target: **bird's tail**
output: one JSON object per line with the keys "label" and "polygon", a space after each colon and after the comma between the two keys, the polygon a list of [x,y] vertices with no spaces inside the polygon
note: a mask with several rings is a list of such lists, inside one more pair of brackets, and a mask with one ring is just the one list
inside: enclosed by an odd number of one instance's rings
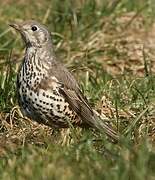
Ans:
{"label": "bird's tail", "polygon": [[92,121],[93,125],[92,123],[93,127],[94,127],[98,130],[105,133],[106,134],[110,137],[116,142],[118,142],[119,138],[119,134],[112,128],[113,127],[109,125],[111,124],[106,123],[109,119],[109,118],[103,115],[100,115],[97,111],[93,110],[94,114],[94,116],[93,116],[95,120]]}

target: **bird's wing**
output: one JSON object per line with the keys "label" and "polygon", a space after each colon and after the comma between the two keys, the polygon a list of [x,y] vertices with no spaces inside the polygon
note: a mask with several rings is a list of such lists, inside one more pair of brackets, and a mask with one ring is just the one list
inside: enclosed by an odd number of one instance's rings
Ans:
{"label": "bird's wing", "polygon": [[67,89],[64,87],[59,89],[60,94],[64,96],[66,101],[67,101],[72,109],[73,110],[80,116],[82,120],[89,124],[91,126],[101,131],[102,131],[112,138],[113,140],[117,141],[119,140],[119,136],[118,136],[117,132],[114,131],[113,128],[108,125],[104,122],[105,118],[104,120],[100,118],[99,114],[95,111],[91,109],[90,111],[89,109],[90,107],[85,101],[82,94],[76,94],[76,92],[72,90],[68,89]]}
{"label": "bird's wing", "polygon": [[56,84],[58,90],[61,96],[62,96],[65,98],[66,102],[68,102],[72,110],[75,111],[82,120],[87,123],[91,126],[96,128],[97,129],[102,130],[108,135],[117,141],[118,137],[116,132],[112,130],[112,128],[107,125],[100,119],[98,117],[90,106],[86,98],[81,91],[76,81],[72,75],[66,68],[61,65],[61,66],[56,67],[52,67],[52,69],[50,69],[48,78],[42,80],[42,81],[39,88],[43,87],[49,89],[53,88],[54,84]]}
{"label": "bird's wing", "polygon": [[[60,95],[64,97],[66,101],[67,102],[69,103],[72,110],[76,112],[81,118],[82,119],[86,121],[90,119],[90,118],[93,114],[93,111],[88,102],[86,98],[81,91],[75,79],[71,73],[62,65],[56,64],[55,67],[52,66],[47,77],[48,78],[43,78],[37,88],[38,89],[42,89],[47,90],[52,89],[56,89],[59,91]],[[86,123],[90,124],[89,122]]]}
{"label": "bird's wing", "polygon": [[50,71],[50,76],[48,77],[52,77],[54,76],[61,85],[60,92],[73,107],[73,110],[80,115],[79,113],[83,110],[80,109],[84,109],[88,113],[92,115],[93,113],[93,111],[89,104],[87,99],[83,94],[81,91],[77,82],[73,76],[64,66],[60,64],[56,64],[56,67],[52,68]]}
{"label": "bird's wing", "polygon": [[82,120],[83,120],[87,123],[92,126],[93,125],[92,122],[93,111],[91,107],[89,105],[85,100],[85,99],[82,94],[83,93],[78,93],[78,94],[73,90],[69,89],[65,87],[64,88],[60,88],[59,91],[60,93],[65,99],[69,104],[72,109],[73,110],[80,116]]}

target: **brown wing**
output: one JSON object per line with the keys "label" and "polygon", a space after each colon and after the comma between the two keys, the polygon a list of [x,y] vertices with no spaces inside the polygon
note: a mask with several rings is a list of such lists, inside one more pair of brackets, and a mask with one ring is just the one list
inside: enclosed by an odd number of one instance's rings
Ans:
{"label": "brown wing", "polygon": [[102,131],[112,138],[114,140],[117,142],[119,138],[117,132],[114,131],[113,128],[106,124],[103,119],[100,118],[97,114],[97,112],[90,110],[88,105],[84,100],[82,97],[83,97],[81,93],[80,94],[76,94],[76,92],[72,90],[64,88],[60,88],[59,91],[65,98],[68,103],[69,103],[71,108],[80,116],[82,120],[89,124],[91,126],[101,131]]}
{"label": "brown wing", "polygon": [[82,93],[78,94],[74,91],[66,88],[65,86],[64,88],[60,88],[59,91],[65,98],[65,99],[69,104],[73,111],[74,110],[81,118],[81,119],[88,123],[89,125],[93,125],[92,122],[93,110],[91,108],[84,99]]}
{"label": "brown wing", "polygon": [[52,65],[49,71],[48,78],[42,79],[42,80],[36,89],[43,89],[45,90],[57,88],[62,96],[64,96],[64,97],[69,104],[73,111],[75,111],[81,118],[86,120],[91,118],[90,117],[93,115],[93,111],[91,107],[90,107],[86,98],[82,93],[76,81],[73,76],[63,65],[59,63],[56,63]]}
{"label": "brown wing", "polygon": [[79,115],[80,115],[80,112],[86,111],[85,114],[85,115],[88,113],[92,115],[93,113],[93,111],[88,102],[86,98],[81,91],[79,87],[77,82],[73,76],[62,64],[58,63],[54,66],[53,65],[51,70],[50,68],[50,77],[52,77],[54,76],[62,86],[64,88],[60,88],[60,93],[64,96],[71,106],[75,112]]}
{"label": "brown wing", "polygon": [[[104,131],[105,133],[117,141],[118,137],[115,131],[113,131],[111,127],[107,126],[102,120],[98,118],[96,114],[94,113],[87,100],[80,90],[80,89],[76,81],[72,75],[66,68],[59,64],[55,64],[55,66],[52,66],[49,72],[49,78],[47,79],[43,79],[41,83],[40,82],[40,87],[53,88],[52,85],[53,83],[57,83],[57,88],[58,88],[60,93],[65,99],[69,104],[73,111],[74,111],[78,114],[80,118],[91,126]],[[56,78],[55,82],[52,83],[53,79],[53,77]]]}

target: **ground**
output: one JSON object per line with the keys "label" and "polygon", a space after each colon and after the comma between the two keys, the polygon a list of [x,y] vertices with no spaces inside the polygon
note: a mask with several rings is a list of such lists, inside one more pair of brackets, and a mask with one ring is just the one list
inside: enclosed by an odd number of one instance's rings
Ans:
{"label": "ground", "polygon": [[[131,179],[147,179],[151,180],[155,179],[155,79],[155,12],[155,6],[152,0],[142,0],[138,1],[130,0],[113,1],[99,0],[64,1],[54,0],[39,1],[8,0],[1,2],[0,13],[0,111],[0,178],[5,180],[10,179],[110,179],[118,180]],[[18,106],[16,94],[16,75],[24,53],[24,46],[19,35],[12,29],[8,25],[10,21],[19,20],[35,19],[45,24],[51,32],[57,55],[60,59],[76,77],[84,93],[87,97],[92,105],[99,113],[104,114],[109,118],[113,126],[122,136],[120,142],[115,144],[108,140],[106,136],[92,129],[71,128],[67,130],[56,131],[46,126],[37,123],[32,120],[23,117]]]}

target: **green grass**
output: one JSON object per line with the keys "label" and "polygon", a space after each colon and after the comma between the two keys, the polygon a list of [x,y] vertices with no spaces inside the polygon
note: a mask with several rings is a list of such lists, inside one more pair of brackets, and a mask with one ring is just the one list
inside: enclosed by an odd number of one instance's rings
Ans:
{"label": "green grass", "polygon": [[[155,134],[154,130],[155,124],[155,100],[154,96],[155,92],[155,71],[153,59],[153,55],[150,56],[148,52],[143,53],[143,49],[139,50],[135,49],[139,45],[139,41],[145,37],[144,31],[150,32],[155,16],[155,8],[153,0],[143,0],[137,1],[131,0],[111,1],[103,0],[98,1],[94,0],[76,1],[65,0],[61,2],[59,0],[33,1],[13,1],[9,0],[2,3],[0,9],[0,85],[0,179],[68,179],[105,179],[119,180],[130,179],[141,180],[145,179],[152,180],[155,178]],[[80,84],[83,91],[88,98],[93,107],[97,109],[101,112],[105,112],[110,118],[113,124],[122,135],[121,141],[117,144],[110,143],[105,136],[92,130],[79,129],[81,128],[70,129],[69,136],[67,132],[61,132],[54,131],[45,126],[36,124],[32,121],[23,119],[17,106],[16,89],[16,74],[23,55],[23,44],[20,38],[13,30],[8,27],[8,21],[32,19],[40,21],[47,25],[53,36],[53,42],[55,46],[57,54],[62,61],[73,73]],[[103,107],[102,101],[104,94],[110,103]],[[130,37],[134,37],[131,43]],[[141,52],[142,56],[137,56]]]}
{"label": "green grass", "polygon": [[[153,179],[153,169],[154,163],[153,161],[155,157],[153,153],[149,152],[148,145],[146,141],[143,142],[143,145],[138,146],[135,152],[136,147],[131,147],[132,144],[128,145],[124,145],[121,149],[118,156],[114,156],[113,160],[99,153],[94,149],[92,141],[88,138],[85,142],[81,142],[68,147],[62,147],[58,145],[54,145],[50,144],[45,148],[35,147],[30,145],[19,150],[14,154],[10,154],[1,161],[0,171],[2,179],[31,179],[33,176],[33,179],[51,179],[49,178],[58,179],[120,179],[124,180],[125,178],[140,179]],[[7,170],[3,171],[7,166]]]}

